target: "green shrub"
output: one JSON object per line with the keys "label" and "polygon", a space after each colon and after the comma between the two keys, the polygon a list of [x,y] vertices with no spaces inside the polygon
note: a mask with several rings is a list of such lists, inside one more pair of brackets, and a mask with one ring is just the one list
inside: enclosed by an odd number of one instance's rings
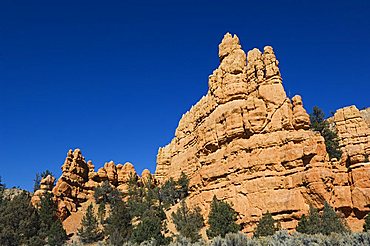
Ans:
{"label": "green shrub", "polygon": [[224,236],[228,233],[238,232],[240,227],[236,222],[237,216],[235,210],[226,202],[218,200],[214,195],[211,205],[211,207],[208,219],[209,228],[206,230],[208,238],[213,238],[217,236],[226,237]]}
{"label": "green shrub", "polygon": [[259,238],[257,237],[265,236],[269,236],[275,234],[275,232],[279,230],[279,225],[273,218],[271,214],[271,213],[268,212],[262,216],[258,223],[255,231],[253,236]]}
{"label": "green shrub", "polygon": [[179,232],[182,237],[188,238],[192,241],[190,242],[195,242],[199,240],[200,238],[199,232],[200,230],[204,225],[204,220],[199,207],[195,207],[194,210],[189,210],[185,202],[186,201],[182,201],[179,208],[178,207],[177,211],[172,213],[171,216],[174,223],[177,231]]}

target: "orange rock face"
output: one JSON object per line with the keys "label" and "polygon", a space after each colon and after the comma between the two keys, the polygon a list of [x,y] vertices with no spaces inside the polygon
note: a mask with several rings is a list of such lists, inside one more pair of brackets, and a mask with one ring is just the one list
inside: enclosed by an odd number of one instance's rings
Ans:
{"label": "orange rock face", "polygon": [[36,207],[39,206],[41,199],[46,193],[51,193],[55,180],[55,179],[53,176],[49,175],[41,179],[40,184],[40,189],[34,192],[34,193],[31,199],[32,204]]}
{"label": "orange rock face", "polygon": [[[68,152],[64,163],[62,166],[62,175],[58,180],[54,188],[52,188],[55,178],[51,176],[42,179],[40,189],[35,192],[31,202],[36,206],[39,202],[41,197],[45,192],[52,192],[57,203],[60,217],[64,220],[68,218],[71,214],[75,216],[66,221],[73,221],[76,219],[77,214],[81,215],[81,210],[78,214],[79,209],[88,201],[93,199],[94,191],[95,188],[100,186],[104,181],[108,181],[111,186],[116,188],[126,194],[128,185],[127,184],[131,176],[137,176],[134,166],[130,163],[121,164],[115,165],[113,161],[107,163],[95,173],[93,162],[90,161],[86,162],[79,149],[75,149],[74,151],[70,150]],[[145,175],[144,180],[151,173],[147,170],[144,170],[143,175]],[[69,230],[73,227],[68,226]],[[137,182],[141,182],[140,178]]]}
{"label": "orange rock face", "polygon": [[[368,185],[370,185],[368,167],[363,163],[368,149],[369,139],[364,137],[365,126],[357,116],[340,118],[342,114],[340,110],[336,119],[343,147],[351,157],[351,163],[362,163],[359,168],[347,167],[339,162],[330,162],[326,150],[324,140],[319,133],[310,130],[310,120],[299,95],[289,100],[284,90],[277,60],[271,46],[265,46],[264,52],[254,49],[245,54],[240,45],[238,37],[226,33],[219,47],[220,66],[209,76],[209,92],[182,117],[176,130],[175,136],[169,144],[158,151],[155,178],[162,182],[171,177],[178,178],[183,170],[190,178],[190,193],[188,204],[201,206],[204,216],[208,215],[210,203],[214,195],[231,202],[238,213],[238,221],[247,233],[251,233],[262,214],[268,211],[279,221],[284,229],[293,230],[302,214],[308,212],[309,203],[321,209],[325,200],[345,215],[352,229],[358,230],[365,212],[369,211],[370,206]],[[348,127],[355,130],[345,136],[341,134],[341,127]]]}

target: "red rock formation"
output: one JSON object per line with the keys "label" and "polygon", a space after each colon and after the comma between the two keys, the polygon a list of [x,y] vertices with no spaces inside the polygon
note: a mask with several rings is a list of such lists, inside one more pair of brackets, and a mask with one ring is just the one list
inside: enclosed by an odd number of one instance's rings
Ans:
{"label": "red rock formation", "polygon": [[31,199],[33,206],[39,206],[41,199],[46,193],[51,193],[55,180],[55,178],[51,175],[46,176],[46,177],[41,179],[40,184],[40,189],[34,192],[34,193]]}
{"label": "red rock formation", "polygon": [[[213,195],[231,202],[238,213],[238,221],[247,233],[251,233],[263,213],[270,211],[276,219],[280,221],[283,228],[290,230],[294,229],[301,215],[307,212],[310,203],[321,209],[325,200],[344,213],[347,219],[353,229],[358,230],[364,211],[368,211],[370,205],[367,184],[370,184],[368,173],[359,177],[359,173],[336,162],[330,162],[326,150],[324,140],[319,133],[311,131],[309,117],[304,108],[300,96],[293,97],[291,102],[284,90],[277,60],[272,47],[266,46],[263,53],[256,49],[249,51],[247,55],[242,50],[237,35],[226,34],[219,46],[220,65],[209,78],[209,92],[181,118],[173,139],[167,146],[159,149],[157,157],[156,179],[163,181],[171,177],[177,178],[183,170],[190,178],[191,193],[188,199],[189,204],[199,205],[206,216]],[[352,191],[363,186],[361,195]],[[361,206],[356,203],[353,199],[361,199]],[[356,157],[359,162],[365,160]]]}

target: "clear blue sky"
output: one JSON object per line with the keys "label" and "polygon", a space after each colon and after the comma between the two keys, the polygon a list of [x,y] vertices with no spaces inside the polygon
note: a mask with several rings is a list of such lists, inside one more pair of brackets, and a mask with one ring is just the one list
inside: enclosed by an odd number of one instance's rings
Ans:
{"label": "clear blue sky", "polygon": [[31,190],[35,173],[48,169],[59,177],[61,165],[69,148],[80,148],[87,159],[91,159],[96,167],[100,167],[107,161],[113,160],[117,163],[132,162],[140,173],[145,167],[154,172],[157,149],[171,141],[180,117],[206,93],[209,74],[218,66],[218,45],[225,32],[237,33],[245,50],[272,44],[278,57],[286,91],[291,97],[296,94],[302,95],[305,106],[309,111],[316,104],[328,114],[338,108],[353,104],[361,108],[369,106],[370,72],[370,1],[261,1],[184,1],[41,1],[0,0],[0,175],[8,186],[17,186]]}

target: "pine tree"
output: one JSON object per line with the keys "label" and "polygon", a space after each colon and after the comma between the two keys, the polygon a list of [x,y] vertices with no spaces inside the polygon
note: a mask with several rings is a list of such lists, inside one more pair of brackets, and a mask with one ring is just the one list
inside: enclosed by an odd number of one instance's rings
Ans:
{"label": "pine tree", "polygon": [[177,193],[177,197],[181,200],[185,198],[188,194],[189,179],[185,173],[183,172],[182,171],[179,180],[178,178],[177,184],[179,188],[178,187]]}
{"label": "pine tree", "polygon": [[131,235],[132,231],[131,216],[128,209],[127,205],[122,201],[114,205],[110,214],[106,221],[104,229],[104,233],[109,239],[110,244],[115,245],[122,245],[127,242]]}
{"label": "pine tree", "polygon": [[133,231],[131,239],[135,243],[139,244],[145,241],[148,241],[154,239],[158,245],[164,245],[168,244],[168,238],[166,238],[162,232],[166,226],[164,222],[165,216],[164,212],[152,209],[145,212],[141,218],[139,223]]}
{"label": "pine tree", "polygon": [[275,232],[279,230],[279,226],[277,222],[273,219],[272,215],[267,210],[267,213],[263,215],[259,222],[258,223],[255,231],[253,236],[259,238],[257,237],[265,236],[269,236],[275,234]]}
{"label": "pine tree", "polygon": [[333,208],[326,202],[325,201],[322,217],[322,222],[321,233],[324,234],[328,235],[332,233],[344,233],[348,232],[348,230],[342,221],[338,216]]}
{"label": "pine tree", "polygon": [[160,190],[160,197],[161,201],[165,207],[168,207],[175,204],[177,200],[178,195],[176,189],[176,182],[172,179],[174,178],[170,178],[164,183]]}
{"label": "pine tree", "polygon": [[104,205],[106,204],[110,204],[112,205],[122,200],[122,195],[117,189],[112,187],[108,181],[104,181],[101,186],[95,188],[94,191],[94,198],[97,204],[103,203]]}
{"label": "pine tree", "polygon": [[209,227],[207,230],[207,237],[212,238],[218,236],[225,237],[226,234],[230,232],[235,233],[239,231],[240,226],[236,222],[237,216],[235,210],[226,202],[220,201],[214,196],[211,204],[211,208],[208,219]]}
{"label": "pine tree", "polygon": [[341,158],[342,152],[340,151],[337,133],[330,129],[329,123],[325,120],[325,116],[322,110],[316,106],[313,109],[313,111],[311,115],[310,113],[311,128],[316,131],[320,132],[320,134],[324,137],[327,153],[328,153],[330,158],[335,158],[339,160]]}
{"label": "pine tree", "polygon": [[204,220],[199,207],[195,207],[194,210],[189,210],[184,200],[180,203],[180,207],[176,210],[178,211],[172,213],[171,216],[174,223],[177,231],[179,232],[181,236],[191,239],[191,242],[195,242],[199,240],[200,238],[199,232],[200,230],[204,225]]}
{"label": "pine tree", "polygon": [[104,224],[105,223],[104,221],[106,213],[106,207],[105,203],[101,202],[98,207],[98,217],[100,224]]}
{"label": "pine tree", "polygon": [[53,195],[50,193],[45,193],[40,202],[40,207],[38,211],[39,216],[40,220],[40,227],[39,234],[42,239],[47,239],[49,245],[53,246],[54,245],[62,245],[68,238],[66,232],[63,227],[62,224],[57,215],[57,206],[53,199]]}
{"label": "pine tree", "polygon": [[45,193],[43,197],[41,198],[39,211],[38,211],[40,219],[40,234],[44,236],[45,238],[48,233],[55,220],[57,219],[56,214],[56,205],[53,200],[52,198],[52,194],[48,193]]}
{"label": "pine tree", "polygon": [[36,209],[32,206],[31,201],[30,195],[26,192],[22,192],[11,200],[3,200],[3,201],[0,207],[0,245],[29,245],[33,243],[31,242],[42,241],[38,238],[39,226],[39,217]]}
{"label": "pine tree", "polygon": [[78,235],[83,243],[91,243],[96,242],[102,239],[103,235],[99,229],[99,225],[97,219],[94,214],[93,210],[93,206],[94,205],[90,204],[87,209],[86,213],[83,218],[81,223],[81,227],[78,230]]}
{"label": "pine tree", "polygon": [[309,223],[305,215],[303,214],[301,218],[298,223],[297,228],[296,226],[296,231],[302,233],[307,233],[309,225]]}
{"label": "pine tree", "polygon": [[319,214],[317,209],[311,205],[310,206],[309,213],[307,217],[304,214],[301,218],[301,219],[298,224],[296,230],[299,232],[307,234],[314,234],[321,233],[322,224],[322,220]]}
{"label": "pine tree", "polygon": [[364,232],[370,232],[370,214],[369,212],[365,218],[365,222],[363,226]]}
{"label": "pine tree", "polygon": [[53,246],[62,246],[68,238],[65,230],[63,227],[62,222],[58,219],[56,219],[51,226],[49,230],[47,239],[48,241],[48,245]]}

